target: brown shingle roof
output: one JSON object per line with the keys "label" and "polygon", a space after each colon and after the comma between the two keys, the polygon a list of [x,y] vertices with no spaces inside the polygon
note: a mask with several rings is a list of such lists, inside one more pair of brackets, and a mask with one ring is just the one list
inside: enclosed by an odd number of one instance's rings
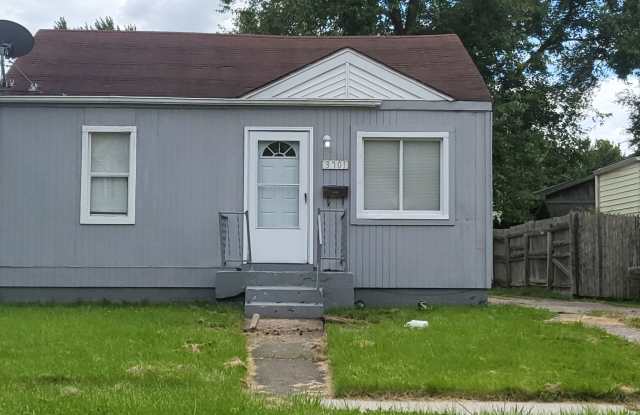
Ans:
{"label": "brown shingle roof", "polygon": [[[293,37],[250,35],[233,35],[163,32],[108,32],[41,30],[35,36],[35,47],[31,53],[17,60],[17,64],[30,78],[39,83],[39,94],[190,97],[232,98],[240,96],[343,48],[352,48],[412,78],[459,100],[489,101],[490,97],[486,85],[457,35],[408,36],[404,37]],[[25,93],[28,84],[13,68],[8,76],[17,82],[11,93]]]}

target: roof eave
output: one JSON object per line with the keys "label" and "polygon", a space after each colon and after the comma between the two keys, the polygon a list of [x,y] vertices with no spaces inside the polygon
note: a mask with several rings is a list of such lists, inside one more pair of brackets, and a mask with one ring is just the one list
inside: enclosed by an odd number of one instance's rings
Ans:
{"label": "roof eave", "polygon": [[585,183],[589,181],[594,180],[594,175],[589,176],[574,180],[567,181],[550,186],[534,192],[536,194],[540,196],[544,196],[578,185]]}
{"label": "roof eave", "polygon": [[599,175],[633,164],[640,161],[640,157],[631,157],[601,168],[594,171],[594,175]]}
{"label": "roof eave", "polygon": [[241,98],[204,98],[170,97],[121,96],[78,96],[56,95],[0,95],[0,103],[37,104],[105,104],[112,105],[117,104],[140,105],[181,105],[204,106],[291,106],[322,107],[379,107],[383,101],[376,99],[271,99],[249,100]]}

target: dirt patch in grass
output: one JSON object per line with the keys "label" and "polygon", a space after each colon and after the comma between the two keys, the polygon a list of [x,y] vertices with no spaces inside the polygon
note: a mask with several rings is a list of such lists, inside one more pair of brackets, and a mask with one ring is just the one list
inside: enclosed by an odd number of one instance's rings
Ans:
{"label": "dirt patch in grass", "polygon": [[587,325],[595,326],[616,325],[624,325],[623,319],[614,316],[608,315],[601,315],[597,316],[591,315],[569,314],[560,314],[550,319],[546,322],[557,323],[581,323]]}
{"label": "dirt patch in grass", "polygon": [[609,322],[614,323],[620,323],[632,328],[640,329],[640,318],[636,317],[628,317],[623,313],[610,312],[606,311],[600,311],[596,310],[589,313],[588,315],[597,318],[601,318]]}

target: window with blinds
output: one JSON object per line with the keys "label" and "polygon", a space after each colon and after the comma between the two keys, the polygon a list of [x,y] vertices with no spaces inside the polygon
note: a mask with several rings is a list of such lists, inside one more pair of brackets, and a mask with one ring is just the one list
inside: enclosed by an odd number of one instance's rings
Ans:
{"label": "window with blinds", "polygon": [[81,222],[99,224],[130,224],[134,223],[135,162],[135,127],[85,127],[83,133],[83,158],[82,173],[83,177]]}
{"label": "window with blinds", "polygon": [[358,216],[365,218],[387,218],[446,219],[448,206],[448,188],[445,178],[448,174],[446,168],[448,161],[448,134],[442,133],[359,133],[358,152]]}

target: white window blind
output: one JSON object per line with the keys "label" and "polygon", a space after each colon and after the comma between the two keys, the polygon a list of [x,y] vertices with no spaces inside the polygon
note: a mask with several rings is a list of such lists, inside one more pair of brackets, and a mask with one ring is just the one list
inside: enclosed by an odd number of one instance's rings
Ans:
{"label": "white window blind", "polygon": [[95,132],[90,134],[91,140],[91,183],[90,214],[127,214],[128,196],[129,154],[129,147],[130,133],[123,133]]}
{"label": "white window blind", "polygon": [[372,140],[366,142],[364,148],[364,179],[365,189],[364,193],[365,197],[364,203],[365,209],[372,210],[395,210],[399,209],[399,150],[400,146],[399,141],[390,141]]}
{"label": "white window blind", "polygon": [[275,142],[260,141],[258,147],[258,166],[257,185],[258,189],[257,224],[258,228],[299,228],[299,175],[299,144],[295,142],[273,141]]}
{"label": "white window blind", "polygon": [[91,168],[92,172],[101,173],[129,173],[129,144],[130,134],[119,132],[112,133],[104,132],[95,132],[91,134]]}
{"label": "white window blind", "polygon": [[423,211],[436,210],[440,209],[440,141],[421,141],[403,140],[403,210],[419,210]]}

